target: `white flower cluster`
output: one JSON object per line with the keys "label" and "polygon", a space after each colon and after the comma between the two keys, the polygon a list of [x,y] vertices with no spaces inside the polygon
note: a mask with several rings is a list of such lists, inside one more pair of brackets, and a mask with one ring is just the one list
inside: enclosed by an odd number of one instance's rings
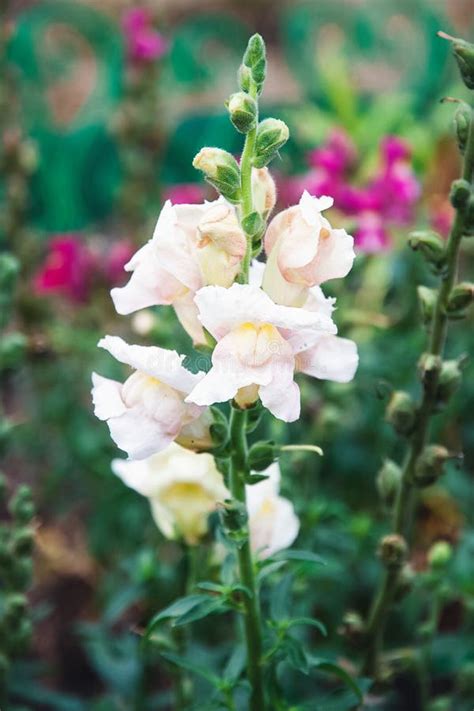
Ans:
{"label": "white flower cluster", "polygon": [[[134,255],[124,269],[132,273],[128,284],[111,292],[117,312],[124,315],[154,305],[172,305],[179,320],[196,345],[205,345],[212,336],[216,343],[212,356],[212,368],[207,372],[190,373],[183,365],[184,356],[162,348],[129,345],[118,337],[106,336],[98,344],[134,370],[124,384],[93,374],[93,398],[97,417],[106,420],[115,443],[129,455],[129,461],[115,461],[113,470],[128,484],[150,498],[155,519],[165,535],[179,535],[194,543],[206,530],[208,513],[229,494],[210,454],[205,453],[212,447],[210,406],[233,399],[243,409],[259,400],[275,417],[290,423],[300,416],[300,392],[294,378],[297,371],[321,379],[348,382],[353,378],[359,360],[354,342],[338,336],[332,316],[335,300],[325,297],[319,285],[329,280],[346,276],[354,261],[353,240],[343,229],[333,229],[321,212],[332,206],[332,197],[315,198],[305,192],[298,204],[273,217],[263,239],[267,262],[253,261],[248,284],[236,283],[247,249],[247,238],[240,225],[238,209],[223,198],[200,205],[173,205],[168,201],[162,209],[152,239]],[[272,477],[249,488],[249,510],[252,545],[255,550],[275,550],[290,544],[299,526],[291,504],[278,496],[278,477],[272,468]],[[256,209],[266,218],[275,205],[275,186],[267,168],[253,169],[252,184]],[[277,516],[287,516],[286,534],[280,530],[281,539],[278,543]]]}

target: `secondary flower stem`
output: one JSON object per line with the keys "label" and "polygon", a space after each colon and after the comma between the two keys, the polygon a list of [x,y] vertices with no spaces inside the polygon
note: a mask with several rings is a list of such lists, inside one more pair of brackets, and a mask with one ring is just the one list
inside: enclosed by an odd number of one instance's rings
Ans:
{"label": "secondary flower stem", "polygon": [[[252,160],[254,153],[256,140],[257,128],[256,127],[247,133],[241,159],[241,169],[242,217],[248,216],[253,210],[252,185]],[[249,273],[252,251],[252,236],[247,234],[247,247],[242,266],[242,275],[244,283],[248,283]],[[252,98],[256,98],[256,92],[251,90],[250,94]],[[258,114],[257,116],[257,124],[258,122]]]}
{"label": "secondary flower stem", "polygon": [[[238,544],[237,552],[240,577],[241,584],[248,590],[249,596],[243,595],[243,604],[245,609],[244,620],[244,625],[247,653],[247,667],[248,677],[251,687],[250,707],[251,711],[265,711],[265,705],[262,670],[262,631],[258,593],[255,582],[253,564],[246,522],[245,528],[242,532],[244,540]],[[230,429],[233,448],[230,471],[230,488],[233,499],[246,507],[245,478],[247,466],[246,412],[233,408],[231,414]]]}
{"label": "secondary flower stem", "polygon": [[[403,465],[401,481],[394,507],[392,532],[404,536],[408,535],[415,502],[416,490],[414,483],[414,476],[419,459],[429,439],[432,418],[435,413],[436,397],[439,373],[435,372],[424,388],[415,426],[410,438],[409,448]],[[457,276],[459,250],[466,226],[464,212],[460,209],[457,213],[451,230],[446,249],[446,267],[437,296],[432,319],[430,339],[427,351],[429,355],[442,357],[445,347],[448,324],[446,306]],[[385,621],[390,609],[397,584],[398,572],[395,576],[384,575],[374,599],[368,621],[366,655],[363,672],[373,676],[377,674],[379,652],[381,648]],[[462,178],[472,184],[474,168],[474,113],[472,113],[464,157]]]}

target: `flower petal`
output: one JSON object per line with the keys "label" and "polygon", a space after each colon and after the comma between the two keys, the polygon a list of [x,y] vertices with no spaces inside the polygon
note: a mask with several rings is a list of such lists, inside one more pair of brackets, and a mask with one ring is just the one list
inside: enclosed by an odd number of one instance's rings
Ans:
{"label": "flower petal", "polygon": [[94,414],[101,420],[107,420],[112,417],[116,417],[125,413],[127,409],[121,397],[121,393],[122,383],[103,377],[96,373],[92,373],[92,379],[93,385],[92,392],[92,396],[94,407]]}
{"label": "flower petal", "polygon": [[353,380],[358,364],[358,356],[356,343],[348,339],[334,336],[324,336],[319,339],[316,344],[309,349],[304,351],[297,356],[297,370],[311,376],[322,379],[345,383]]}

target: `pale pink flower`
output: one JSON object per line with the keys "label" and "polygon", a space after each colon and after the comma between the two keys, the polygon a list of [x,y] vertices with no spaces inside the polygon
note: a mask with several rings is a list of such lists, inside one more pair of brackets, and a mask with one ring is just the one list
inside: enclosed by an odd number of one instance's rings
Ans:
{"label": "pale pink flower", "polygon": [[125,287],[113,289],[111,293],[117,312],[124,315],[149,306],[172,304],[183,326],[196,343],[204,343],[205,339],[192,299],[194,293],[202,287],[209,284],[228,286],[233,282],[240,268],[241,261],[246,249],[246,238],[239,224],[234,208],[221,198],[213,202],[196,205],[173,205],[167,200],[160,214],[152,239],[137,252],[124,267],[133,274]]}
{"label": "pale pink flower", "polygon": [[261,474],[268,475],[268,479],[260,481],[256,484],[246,486],[246,493],[250,542],[253,551],[260,559],[264,559],[292,545],[299,532],[300,524],[292,503],[287,499],[279,495],[279,490],[281,475],[278,463],[274,463]]}
{"label": "pale pink flower", "polygon": [[300,391],[294,380],[296,355],[315,344],[322,334],[336,333],[336,328],[328,314],[275,304],[260,288],[249,285],[233,284],[230,288],[206,287],[200,290],[195,297],[201,323],[217,341],[212,357],[212,368],[195,387],[186,400],[202,406],[229,400],[237,396],[242,389],[254,387],[254,399],[258,396],[263,404],[276,417],[289,422],[298,419],[300,411]]}
{"label": "pale pink flower", "polygon": [[212,445],[209,430],[211,419],[209,412],[204,408],[185,402],[185,398],[202,378],[204,373],[193,374],[182,365],[184,357],[176,352],[156,347],[129,345],[118,337],[106,336],[97,345],[107,350],[119,361],[132,367],[134,371],[123,384],[93,373],[93,387],[92,392],[96,417],[107,422],[112,438],[119,447],[128,453],[130,459],[143,459],[165,448],[174,440],[192,449],[205,449]]}
{"label": "pale pink flower", "polygon": [[305,190],[298,204],[278,214],[270,223],[265,236],[265,249],[267,256],[267,264],[263,279],[263,288],[276,303],[294,306],[301,306],[307,297],[308,289],[331,279],[345,277],[351,268],[355,257],[353,246],[353,238],[342,229],[334,229],[320,213],[333,205],[333,198],[325,196],[316,199]]}

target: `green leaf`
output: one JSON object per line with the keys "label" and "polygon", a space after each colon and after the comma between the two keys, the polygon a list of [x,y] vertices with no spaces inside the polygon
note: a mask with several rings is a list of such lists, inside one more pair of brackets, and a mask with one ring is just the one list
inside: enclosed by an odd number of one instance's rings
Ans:
{"label": "green leaf", "polygon": [[151,620],[146,628],[144,637],[147,638],[156,626],[157,624],[166,619],[180,617],[189,612],[201,603],[210,599],[208,595],[200,594],[194,594],[180,598],[179,598],[166,608],[155,615]]}
{"label": "green leaf", "polygon": [[205,581],[198,584],[197,586],[200,590],[201,589],[222,594],[223,590],[223,586],[210,581]]}
{"label": "green leaf", "polygon": [[307,655],[300,641],[290,636],[287,636],[282,645],[281,651],[284,653],[286,661],[295,669],[300,672],[307,675],[310,669]]}
{"label": "green leaf", "polygon": [[270,603],[270,611],[272,619],[279,620],[289,618],[289,609],[291,601],[291,589],[293,582],[293,574],[286,574],[278,585],[272,592]]}
{"label": "green leaf", "polygon": [[238,681],[246,662],[246,652],[244,644],[238,644],[235,648],[223,672],[223,679],[234,684]]}
{"label": "green leaf", "polygon": [[361,703],[363,700],[363,693],[354,679],[347,671],[337,664],[328,660],[326,660],[309,656],[308,660],[311,667],[315,668],[321,671],[326,671],[339,677],[356,695]]}
{"label": "green leaf", "polygon": [[259,585],[262,583],[265,578],[269,576],[273,573],[281,569],[286,563],[286,561],[276,561],[264,566],[260,571],[257,576],[257,581]]}
{"label": "green leaf", "polygon": [[288,628],[298,625],[307,625],[312,626],[316,628],[320,631],[323,636],[327,637],[327,630],[324,624],[320,621],[314,618],[304,617],[299,618],[295,618],[288,620]]}
{"label": "green leaf", "polygon": [[272,561],[283,560],[294,560],[308,562],[321,565],[326,565],[326,562],[318,555],[310,551],[301,550],[293,549],[289,549],[277,552],[271,557]]}
{"label": "green leaf", "polygon": [[172,653],[161,653],[162,657],[171,663],[176,665],[209,681],[214,687],[219,688],[221,683],[220,678],[209,670],[205,668],[195,664],[188,659]]}
{"label": "green leaf", "polygon": [[228,609],[228,607],[223,599],[209,596],[204,596],[207,597],[191,609],[173,621],[172,626],[175,627],[181,626],[204,618],[213,613],[219,611],[224,611]]}

